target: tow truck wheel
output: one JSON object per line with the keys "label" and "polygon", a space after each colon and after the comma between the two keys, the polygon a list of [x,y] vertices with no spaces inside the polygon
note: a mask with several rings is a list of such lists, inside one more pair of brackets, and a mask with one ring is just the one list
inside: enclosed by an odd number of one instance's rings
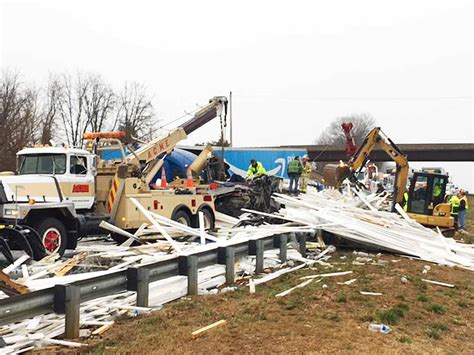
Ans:
{"label": "tow truck wheel", "polygon": [[189,215],[186,211],[182,210],[179,210],[173,214],[172,219],[173,220],[186,226],[192,227],[191,226],[191,219]]}
{"label": "tow truck wheel", "polygon": [[205,230],[213,230],[215,226],[215,222],[213,214],[206,208],[202,209],[201,212],[203,212]]}
{"label": "tow truck wheel", "polygon": [[55,218],[48,218],[38,224],[35,229],[39,235],[44,246],[47,254],[52,254],[57,253],[61,256],[63,255],[66,249],[67,241],[67,234],[66,229],[61,221]]}

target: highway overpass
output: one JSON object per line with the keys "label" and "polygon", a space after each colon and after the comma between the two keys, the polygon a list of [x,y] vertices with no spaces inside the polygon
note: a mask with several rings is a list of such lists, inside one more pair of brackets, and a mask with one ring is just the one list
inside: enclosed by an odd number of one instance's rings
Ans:
{"label": "highway overpass", "polygon": [[[407,155],[410,162],[474,162],[474,143],[440,143],[438,144],[399,144],[398,147]],[[274,148],[297,149],[306,149],[312,161],[328,162],[341,160],[345,161],[348,159],[343,148],[335,146],[317,145],[296,145],[290,146],[271,147]],[[376,149],[370,155],[370,160],[375,162],[392,161],[383,150]]]}

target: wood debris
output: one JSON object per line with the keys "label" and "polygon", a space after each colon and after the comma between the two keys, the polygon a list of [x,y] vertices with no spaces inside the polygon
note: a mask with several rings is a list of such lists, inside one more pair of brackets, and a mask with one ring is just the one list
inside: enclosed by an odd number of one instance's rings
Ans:
{"label": "wood debris", "polygon": [[353,273],[353,271],[347,271],[343,272],[328,273],[312,275],[301,277],[301,279],[311,279],[321,277],[334,277],[347,275]]}
{"label": "wood debris", "polygon": [[430,280],[424,279],[420,279],[424,282],[432,284],[446,287],[453,288],[455,287],[455,285],[447,283],[441,282]]}
{"label": "wood debris", "polygon": [[14,281],[6,274],[2,271],[0,271],[0,290],[4,292],[6,294],[10,296],[21,294],[25,294],[29,292],[29,288],[25,286]]}
{"label": "wood debris", "polygon": [[67,260],[56,268],[53,272],[56,277],[60,277],[65,275],[73,269],[74,267],[85,259],[88,253],[82,252]]}
{"label": "wood debris", "polygon": [[361,296],[362,295],[377,296],[382,296],[383,294],[379,292],[374,292],[360,291]]}
{"label": "wood debris", "polygon": [[220,320],[216,322],[192,332],[192,336],[195,337],[196,337],[211,329],[224,325],[228,321],[224,320]]}
{"label": "wood debris", "polygon": [[[184,255],[215,248],[217,244],[212,242],[238,243],[247,242],[254,238],[277,235],[282,233],[315,232],[312,228],[291,223],[284,225],[266,225],[229,228],[240,220],[222,215],[218,217],[227,221],[222,229],[212,235],[202,229],[194,229],[148,212],[144,213],[150,224],[143,225],[133,236],[124,231],[123,235],[128,238],[126,243],[116,245],[109,241],[100,241],[84,238],[76,249],[76,254],[68,259],[61,259],[56,255],[50,255],[37,262],[24,257],[8,267],[7,271],[12,272],[21,267],[21,271],[14,274],[20,278],[13,280],[4,274],[6,282],[14,282],[21,289],[35,291],[61,284],[71,283],[129,268],[168,259],[177,255]],[[81,303],[80,312],[80,324],[83,335],[101,335],[113,326],[116,318],[128,314],[133,316],[159,309],[166,303],[188,295],[187,276],[176,276],[149,283],[149,307],[136,307],[136,292],[128,291],[106,296]],[[0,328],[0,338],[6,342],[2,352],[21,352],[54,344],[72,347],[83,346],[81,342],[68,342],[56,339],[64,334],[64,314],[46,313],[39,316],[8,325]],[[273,271],[261,278],[255,280],[255,284],[266,282],[286,273],[298,270],[317,261],[304,258],[297,250],[287,249],[287,262],[282,263],[279,257],[279,248],[264,251],[264,269]],[[198,270],[198,294],[217,293],[226,282],[225,265],[215,264]],[[235,268],[236,276],[245,275],[254,276],[256,264],[255,256],[237,258]],[[158,237],[143,241],[141,245],[133,246],[131,242],[154,233],[166,236],[164,240]],[[326,249],[321,259],[330,257],[331,249]],[[198,331],[197,335],[215,326],[211,325]],[[107,229],[112,229],[117,233],[117,226],[106,225]],[[204,240],[212,243],[200,245]],[[174,236],[180,236],[180,240],[175,240]]]}
{"label": "wood debris", "polygon": [[[274,296],[277,297],[283,297],[289,294],[296,289],[305,287],[314,281],[314,279],[310,279],[301,283],[294,287],[284,291]],[[322,280],[318,280],[315,282],[319,282]]]}

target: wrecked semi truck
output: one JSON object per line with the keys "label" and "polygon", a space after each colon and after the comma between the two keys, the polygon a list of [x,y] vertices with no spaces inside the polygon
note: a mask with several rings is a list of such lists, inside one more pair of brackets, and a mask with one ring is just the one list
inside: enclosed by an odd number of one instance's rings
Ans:
{"label": "wrecked semi truck", "polygon": [[[17,153],[18,161],[18,174],[6,172],[0,175],[0,250],[10,262],[14,259],[10,249],[22,249],[36,260],[50,253],[63,254],[66,249],[75,249],[79,237],[101,233],[99,223],[106,220],[125,230],[134,231],[145,222],[145,218],[130,201],[128,197],[134,197],[149,211],[194,227],[198,224],[197,214],[202,210],[206,228],[214,228],[214,197],[208,193],[208,186],[189,187],[184,184],[175,183],[170,188],[158,188],[153,183],[153,179],[162,166],[164,157],[170,154],[179,141],[186,139],[187,135],[216,117],[227,114],[227,98],[219,96],[213,98],[189,120],[165,136],[154,139],[135,150],[121,141],[125,135],[121,132],[99,133],[88,133],[84,135],[86,149],[62,147],[36,147],[24,149]],[[99,153],[101,149],[118,149],[122,158],[111,161],[100,160]]]}

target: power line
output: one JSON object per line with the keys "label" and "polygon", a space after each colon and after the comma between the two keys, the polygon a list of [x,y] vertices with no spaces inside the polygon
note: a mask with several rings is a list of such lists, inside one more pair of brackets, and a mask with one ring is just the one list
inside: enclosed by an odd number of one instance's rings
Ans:
{"label": "power line", "polygon": [[153,134],[167,126],[168,126],[180,120],[189,116],[190,116],[204,107],[205,106],[201,106],[197,105],[197,107],[189,112],[185,111],[185,114],[175,119],[171,120],[160,126],[148,132],[144,135],[139,138],[141,139],[147,135],[153,135]]}
{"label": "power line", "polygon": [[474,96],[463,96],[441,97],[434,96],[420,97],[389,96],[389,97],[372,97],[368,96],[366,97],[346,96],[348,97],[340,96],[314,97],[283,97],[268,95],[243,95],[238,95],[241,97],[264,98],[272,98],[281,100],[292,101],[464,101],[462,100],[469,101],[473,100]]}

